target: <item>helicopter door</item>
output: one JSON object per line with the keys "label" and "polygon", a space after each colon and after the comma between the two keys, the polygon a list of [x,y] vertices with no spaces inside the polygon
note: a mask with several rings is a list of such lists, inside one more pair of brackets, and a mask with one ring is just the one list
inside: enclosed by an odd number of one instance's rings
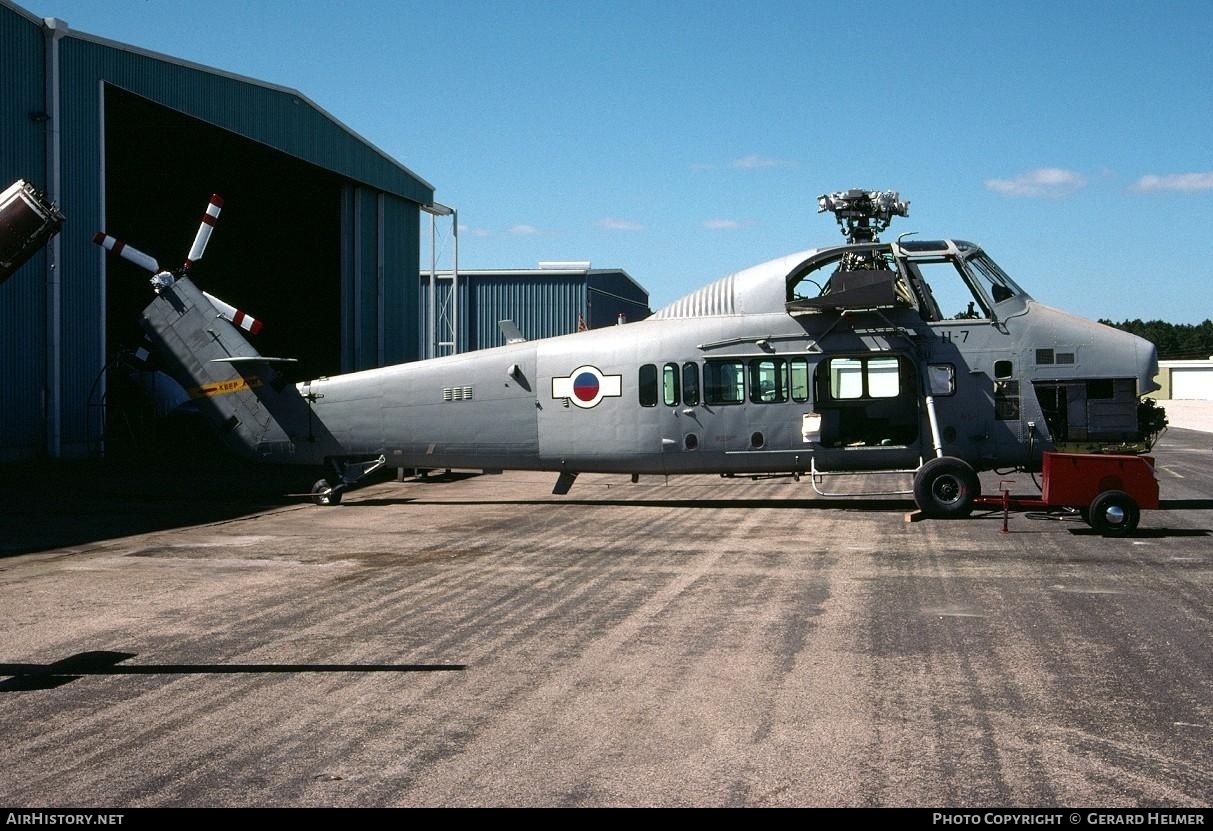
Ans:
{"label": "helicopter door", "polygon": [[702,411],[705,449],[710,452],[736,453],[750,449],[745,383],[746,359],[739,357],[707,359],[703,364]]}
{"label": "helicopter door", "polygon": [[819,363],[815,374],[816,411],[821,416],[819,468],[839,470],[892,469],[915,465],[920,454],[921,426],[918,375],[911,360],[902,355],[882,352],[848,356],[832,356]]}
{"label": "helicopter door", "polygon": [[780,452],[801,452],[805,450],[803,435],[803,418],[809,408],[808,399],[810,367],[806,356],[783,356],[770,355],[746,359],[746,368],[748,376],[747,431],[749,450],[769,453]]}

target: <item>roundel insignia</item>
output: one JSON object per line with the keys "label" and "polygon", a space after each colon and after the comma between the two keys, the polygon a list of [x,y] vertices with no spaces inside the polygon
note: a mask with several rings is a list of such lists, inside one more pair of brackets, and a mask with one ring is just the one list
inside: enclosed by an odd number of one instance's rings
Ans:
{"label": "roundel insignia", "polygon": [[605,375],[598,368],[591,365],[585,365],[575,369],[566,376],[552,378],[552,398],[565,400],[580,408],[593,408],[607,397],[619,397],[622,393],[622,375]]}
{"label": "roundel insignia", "polygon": [[584,403],[592,400],[597,397],[601,387],[597,374],[586,371],[579,374],[573,379],[573,396]]}

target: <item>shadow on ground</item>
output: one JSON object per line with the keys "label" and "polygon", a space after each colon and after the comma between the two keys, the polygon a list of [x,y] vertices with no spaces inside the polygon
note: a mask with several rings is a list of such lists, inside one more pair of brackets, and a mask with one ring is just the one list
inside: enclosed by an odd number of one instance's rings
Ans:
{"label": "shadow on ground", "polygon": [[235,518],[282,505],[303,502],[304,498],[295,494],[306,491],[315,477],[311,469],[255,465],[224,456],[211,459],[187,458],[173,460],[147,455],[129,455],[115,459],[63,462],[45,462],[0,465],[0,557],[83,545],[108,539]]}

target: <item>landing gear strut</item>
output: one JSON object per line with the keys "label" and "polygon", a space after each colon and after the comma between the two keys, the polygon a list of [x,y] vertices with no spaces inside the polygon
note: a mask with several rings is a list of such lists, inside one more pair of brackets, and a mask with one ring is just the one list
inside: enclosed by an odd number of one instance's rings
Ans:
{"label": "landing gear strut", "polygon": [[386,456],[381,455],[376,458],[368,460],[330,459],[329,462],[336,474],[336,484],[330,485],[329,479],[319,479],[311,488],[311,498],[315,505],[330,506],[339,505],[345,491],[366,476],[387,464]]}

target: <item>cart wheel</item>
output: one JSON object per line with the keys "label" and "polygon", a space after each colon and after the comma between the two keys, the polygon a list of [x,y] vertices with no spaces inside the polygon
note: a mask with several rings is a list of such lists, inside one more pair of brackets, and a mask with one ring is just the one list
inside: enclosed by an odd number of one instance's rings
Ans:
{"label": "cart wheel", "polygon": [[1091,527],[1107,536],[1118,536],[1130,534],[1137,528],[1140,517],[1140,510],[1134,499],[1123,491],[1111,490],[1099,494],[1093,501],[1089,510],[1087,520]]}
{"label": "cart wheel", "polygon": [[314,484],[311,490],[312,500],[316,505],[329,506],[340,504],[343,491],[340,487],[330,487],[326,479],[321,479]]}
{"label": "cart wheel", "polygon": [[939,457],[926,462],[916,473],[914,483],[914,499],[923,513],[932,518],[958,518],[966,516],[971,512],[974,499],[980,494],[980,485],[977,475],[968,463],[955,457]]}

